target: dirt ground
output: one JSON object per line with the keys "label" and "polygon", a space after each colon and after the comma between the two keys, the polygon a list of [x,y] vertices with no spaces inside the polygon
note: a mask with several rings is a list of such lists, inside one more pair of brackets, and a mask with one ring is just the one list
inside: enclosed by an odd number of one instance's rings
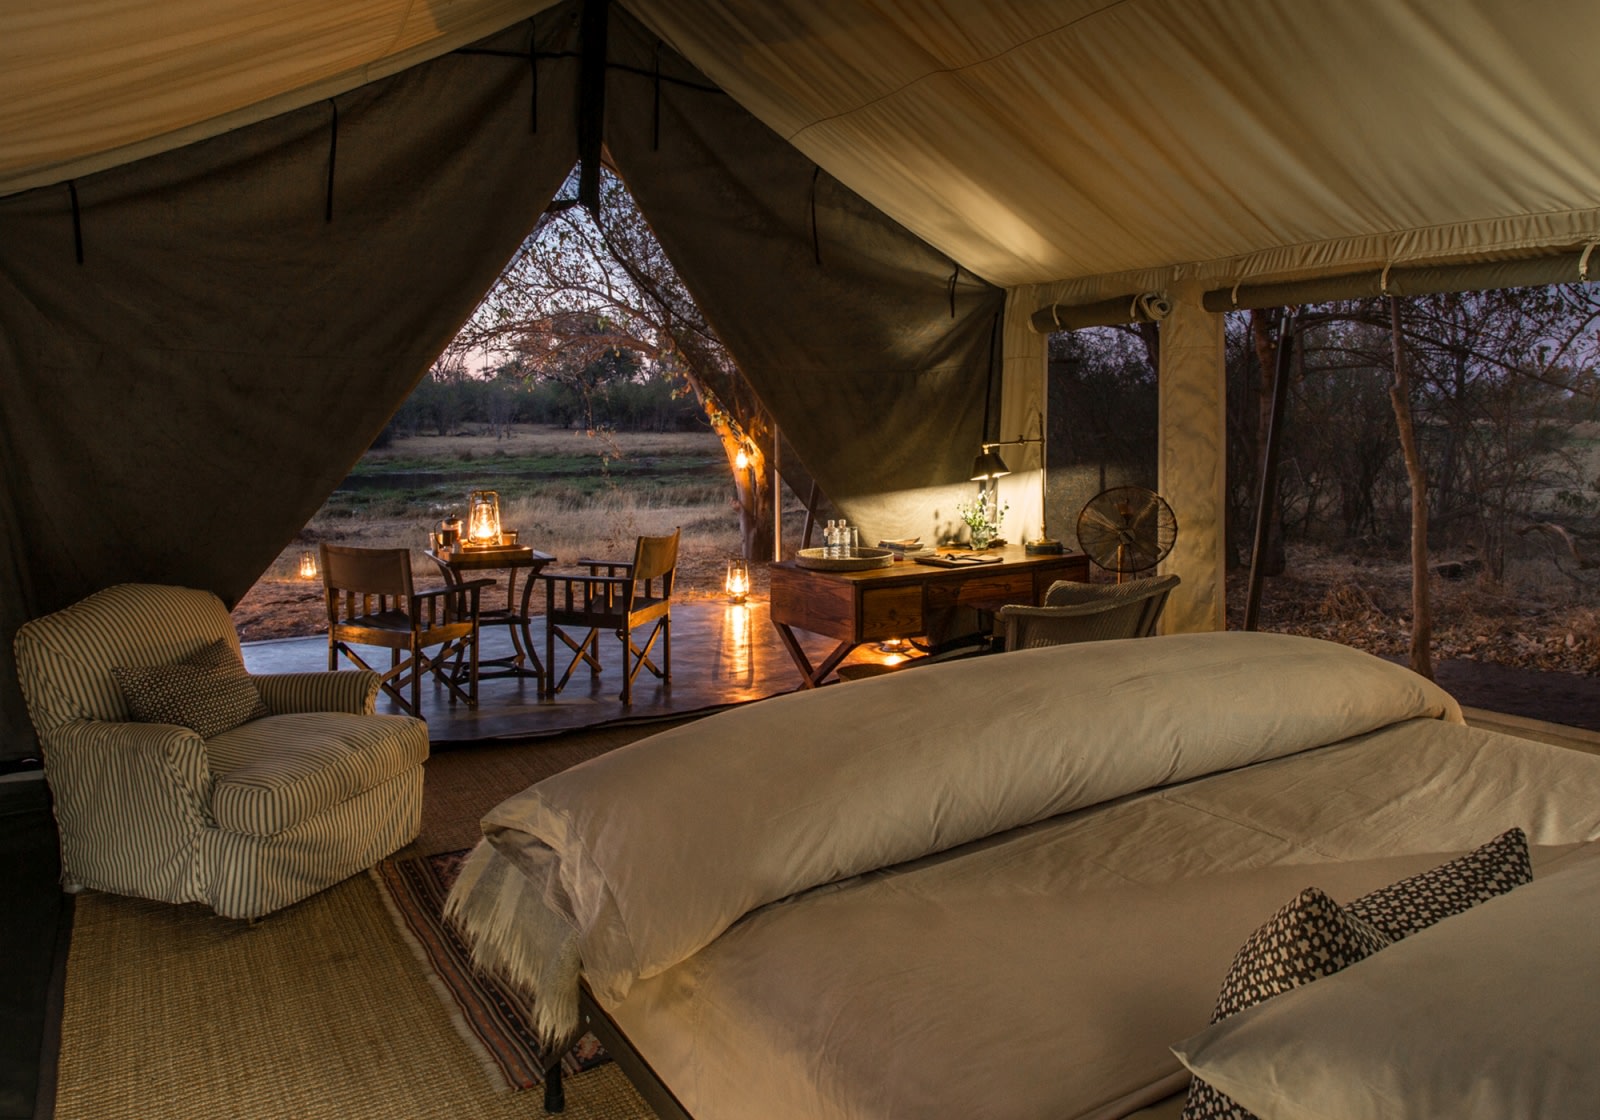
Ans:
{"label": "dirt ground", "polygon": [[[1435,620],[1432,654],[1436,680],[1465,705],[1600,731],[1600,611],[1501,592],[1474,578],[1451,580],[1436,577],[1432,586]],[[1295,560],[1290,573],[1264,583],[1261,629],[1325,637],[1406,664],[1409,650],[1410,588],[1406,566],[1336,558],[1300,557]],[[325,633],[321,585],[304,580],[264,579],[251,590],[232,613],[244,641]],[[680,561],[680,593],[687,598],[719,596],[724,560],[684,556]],[[1229,575],[1230,628],[1242,627],[1247,578],[1244,572]],[[765,565],[752,564],[753,596],[765,599],[769,583]]]}

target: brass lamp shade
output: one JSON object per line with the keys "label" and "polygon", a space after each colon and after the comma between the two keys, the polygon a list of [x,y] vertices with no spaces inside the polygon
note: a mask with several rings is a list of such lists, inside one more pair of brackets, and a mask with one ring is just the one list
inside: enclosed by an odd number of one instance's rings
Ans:
{"label": "brass lamp shade", "polygon": [[975,458],[970,479],[976,481],[985,481],[1007,475],[1011,473],[997,452],[985,449]]}

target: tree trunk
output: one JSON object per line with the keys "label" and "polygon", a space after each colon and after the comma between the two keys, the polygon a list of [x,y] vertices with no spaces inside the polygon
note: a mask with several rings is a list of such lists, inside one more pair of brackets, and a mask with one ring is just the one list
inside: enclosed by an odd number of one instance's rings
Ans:
{"label": "tree trunk", "polygon": [[[735,506],[738,514],[742,557],[750,561],[766,561],[772,557],[773,539],[772,516],[772,476],[767,455],[759,448],[749,443],[719,414],[709,416],[711,425],[720,438],[735,485]],[[742,451],[748,464],[741,469],[737,462]]]}
{"label": "tree trunk", "polygon": [[1398,299],[1390,296],[1390,309],[1394,372],[1390,393],[1408,478],[1411,507],[1412,600],[1413,618],[1409,663],[1412,670],[1431,680],[1433,676],[1431,661],[1431,637],[1432,625],[1428,563],[1428,501],[1426,472],[1418,449],[1410,404],[1410,377],[1405,351]]}

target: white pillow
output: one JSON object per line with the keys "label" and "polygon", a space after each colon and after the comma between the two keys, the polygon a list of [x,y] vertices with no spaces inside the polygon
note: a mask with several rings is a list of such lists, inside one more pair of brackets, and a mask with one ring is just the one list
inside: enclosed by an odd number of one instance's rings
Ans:
{"label": "white pillow", "polygon": [[1592,1117],[1600,1113],[1600,872],[1600,858],[1587,858],[1431,926],[1339,972],[1241,1011],[1172,1047],[1189,1070],[1265,1120],[1404,1120]]}

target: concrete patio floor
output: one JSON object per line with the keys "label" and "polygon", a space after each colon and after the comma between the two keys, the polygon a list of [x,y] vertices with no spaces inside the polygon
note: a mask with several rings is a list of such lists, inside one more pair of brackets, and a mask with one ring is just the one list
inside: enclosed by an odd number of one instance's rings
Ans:
{"label": "concrete patio floor", "polygon": [[[422,709],[433,744],[524,738],[614,723],[670,719],[759,699],[800,688],[802,678],[771,625],[766,602],[730,603],[720,599],[675,602],[671,613],[672,681],[667,686],[644,669],[634,680],[632,705],[621,704],[621,642],[610,632],[600,634],[602,673],[596,677],[580,664],[560,694],[541,700],[533,678],[500,678],[480,680],[478,707],[450,703],[448,689],[431,678],[422,685]],[[313,636],[244,643],[245,666],[256,673],[327,669],[326,633]],[[513,651],[507,626],[484,627],[480,657],[503,657]],[[830,639],[802,635],[802,643],[816,661],[834,644]],[[544,658],[544,625],[538,618],[531,628],[539,657]],[[371,648],[370,664],[387,666],[388,651]],[[380,693],[378,711],[400,712],[391,699]],[[558,672],[565,669],[564,648],[557,642]],[[852,655],[852,661],[872,657],[871,646]],[[660,665],[659,642],[652,658]],[[341,658],[340,668],[353,667]]]}

